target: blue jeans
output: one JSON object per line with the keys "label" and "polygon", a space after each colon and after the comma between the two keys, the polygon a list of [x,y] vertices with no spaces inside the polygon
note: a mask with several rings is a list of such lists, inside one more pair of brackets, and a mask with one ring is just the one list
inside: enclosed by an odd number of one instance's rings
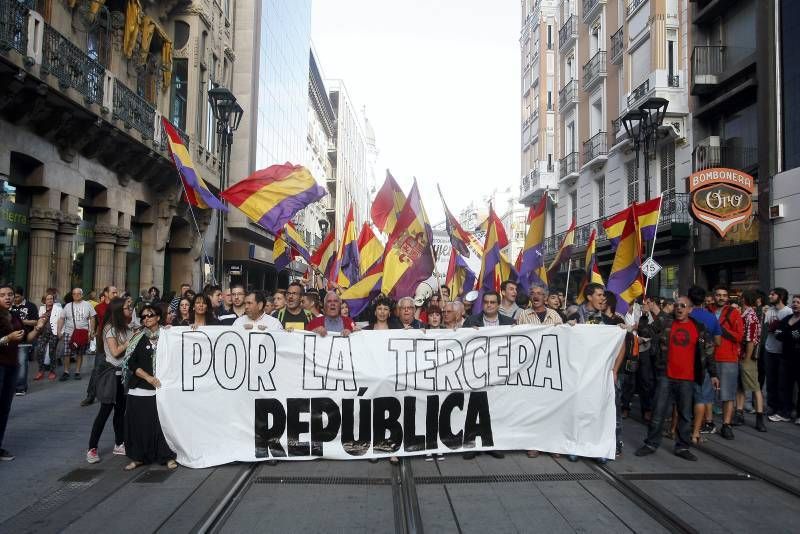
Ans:
{"label": "blue jeans", "polygon": [[676,380],[665,377],[658,377],[654,398],[654,407],[651,421],[649,425],[645,444],[653,448],[659,448],[662,438],[663,426],[667,415],[671,413],[673,401],[677,404],[678,419],[675,446],[676,451],[688,449],[691,443],[691,432],[693,412],[694,381]]}
{"label": "blue jeans", "polygon": [[3,440],[10,412],[12,402],[14,398],[17,378],[18,367],[15,365],[0,365],[0,449],[2,446]]}
{"label": "blue jeans", "polygon": [[33,348],[33,346],[29,344],[18,346],[18,358],[19,368],[16,385],[16,392],[27,392],[28,387],[27,378],[28,380],[29,360],[29,356]]}

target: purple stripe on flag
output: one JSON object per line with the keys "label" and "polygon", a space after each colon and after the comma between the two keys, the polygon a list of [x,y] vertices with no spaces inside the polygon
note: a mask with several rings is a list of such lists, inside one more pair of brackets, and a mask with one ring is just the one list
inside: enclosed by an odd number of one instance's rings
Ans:
{"label": "purple stripe on flag", "polygon": [[649,241],[655,239],[657,226],[654,224],[652,225],[644,226],[640,228],[642,239],[644,241]]}
{"label": "purple stripe on flag", "polygon": [[640,274],[640,267],[637,261],[617,272],[611,273],[608,280],[607,289],[618,296],[617,311],[624,314],[628,308],[628,304],[622,299],[621,294],[625,292],[638,278]]}
{"label": "purple stripe on flag", "polygon": [[284,198],[264,214],[259,220],[259,224],[271,232],[276,233],[282,229],[284,225],[288,223],[292,216],[299,211],[314,202],[324,197],[327,192],[325,189],[315,183],[313,186],[295,195]]}
{"label": "purple stripe on flag", "polygon": [[351,317],[356,317],[367,309],[372,301],[380,292],[382,285],[382,278],[378,276],[375,286],[370,291],[368,295],[363,297],[351,299],[343,299],[349,305],[349,312]]}
{"label": "purple stripe on flag", "polygon": [[173,159],[178,170],[182,175],[190,187],[201,196],[204,202],[211,208],[226,211],[228,211],[228,207],[226,206],[206,188],[201,186],[194,168],[184,165],[182,162],[176,155]]}
{"label": "purple stripe on flag", "polygon": [[341,263],[341,270],[348,279],[351,286],[358,282],[360,279],[360,263],[357,245],[357,241],[354,240],[346,244],[344,247]]}
{"label": "purple stripe on flag", "polygon": [[542,245],[540,244],[524,251],[523,254],[520,268],[519,285],[526,295],[532,286],[537,285],[546,286],[545,282],[538,276],[538,271],[544,264],[544,256],[542,250]]}

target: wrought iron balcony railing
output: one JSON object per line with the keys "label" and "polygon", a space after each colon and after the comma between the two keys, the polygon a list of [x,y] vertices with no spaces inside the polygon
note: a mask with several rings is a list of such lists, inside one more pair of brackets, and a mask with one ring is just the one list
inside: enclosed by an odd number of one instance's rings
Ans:
{"label": "wrought iron balcony railing", "polygon": [[29,11],[33,6],[33,0],[0,0],[0,53],[5,53],[13,48],[24,55],[27,54],[28,39],[27,26],[27,16]]}
{"label": "wrought iron balcony railing", "polygon": [[103,103],[105,69],[99,62],[91,58],[82,50],[50,26],[45,24],[43,35],[42,60],[41,70],[55,76],[62,90],[71,87],[83,95],[87,103]]}
{"label": "wrought iron balcony railing", "polygon": [[624,26],[618,29],[611,37],[611,52],[610,61],[615,64],[622,60],[622,53],[624,49]]}
{"label": "wrought iron balcony railing", "polygon": [[602,4],[606,3],[605,0],[583,0],[583,12],[584,22],[589,22],[589,19],[595,15],[598,7]]}
{"label": "wrought iron balcony railing", "polygon": [[643,4],[648,0],[630,0],[626,8],[626,17],[630,17],[632,13],[633,13]]}
{"label": "wrought iron balcony railing", "polygon": [[607,71],[606,58],[606,51],[599,50],[583,67],[583,76],[584,88],[586,89],[590,87],[603,76],[605,76]]}
{"label": "wrought iron balcony railing", "polygon": [[563,110],[571,104],[578,102],[578,81],[573,79],[568,82],[559,92],[559,104],[562,110]]}
{"label": "wrought iron balcony railing", "polygon": [[647,79],[642,83],[629,94],[627,98],[628,109],[633,109],[636,103],[647,95],[650,91],[650,83],[649,79]]}
{"label": "wrought iron balcony railing", "polygon": [[607,132],[599,132],[583,143],[584,153],[584,162],[588,163],[600,156],[607,156],[608,152],[607,139]]}
{"label": "wrought iron balcony railing", "polygon": [[574,174],[578,172],[579,160],[579,156],[578,152],[572,152],[560,160],[560,174],[559,172],[560,179],[562,179],[569,175]]}
{"label": "wrought iron balcony railing", "polygon": [[695,172],[714,167],[727,167],[744,170],[750,170],[758,165],[758,149],[754,147],[728,146],[719,146],[697,145],[693,152],[693,166]]}
{"label": "wrought iron balcony railing", "polygon": [[565,22],[559,30],[559,47],[563,49],[564,48],[577,37],[577,29],[578,23],[575,15],[571,15]]}
{"label": "wrought iron balcony railing", "polygon": [[[674,223],[681,224],[691,224],[690,205],[690,195],[686,193],[677,193],[673,190],[664,192],[659,223],[660,228]],[[613,214],[608,215],[576,227],[574,247],[582,247],[587,245],[592,230],[596,230],[596,239],[598,244],[608,239],[602,223]],[[566,233],[562,232],[545,238],[543,254],[550,257],[556,253]]]}
{"label": "wrought iron balcony railing", "polygon": [[138,95],[118,80],[115,80],[113,99],[113,118],[122,120],[126,128],[133,128],[140,132],[146,139],[154,139],[154,132],[155,108],[148,103],[145,99]]}

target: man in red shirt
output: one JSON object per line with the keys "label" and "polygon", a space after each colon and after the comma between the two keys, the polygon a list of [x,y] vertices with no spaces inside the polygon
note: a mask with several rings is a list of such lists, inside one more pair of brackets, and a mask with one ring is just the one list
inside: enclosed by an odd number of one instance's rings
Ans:
{"label": "man in red shirt", "polygon": [[739,359],[742,341],[744,334],[744,326],[741,313],[729,304],[729,293],[727,287],[719,285],[714,288],[714,295],[715,305],[712,311],[718,319],[722,332],[721,342],[717,347],[714,355],[720,380],[719,397],[723,405],[723,424],[719,435],[725,439],[732,440],[734,437],[731,425],[733,417],[739,378]]}
{"label": "man in red shirt", "polygon": [[341,297],[334,291],[328,291],[325,296],[323,311],[323,315],[314,318],[308,324],[307,329],[322,336],[326,336],[328,332],[335,332],[347,336],[355,330],[355,326],[351,318],[341,316]]}
{"label": "man in red shirt", "polygon": [[664,321],[660,325],[662,334],[660,340],[662,349],[655,367],[660,372],[654,397],[653,412],[644,445],[636,451],[635,456],[644,456],[654,453],[660,445],[665,417],[672,411],[673,400],[677,405],[678,420],[674,451],[677,456],[690,461],[697,461],[696,457],[690,450],[692,425],[694,384],[702,384],[707,369],[711,377],[712,385],[716,388],[720,387],[713,355],[714,343],[703,324],[689,316],[692,309],[692,301],[686,296],[681,296],[675,305],[674,318],[657,318],[656,321]]}

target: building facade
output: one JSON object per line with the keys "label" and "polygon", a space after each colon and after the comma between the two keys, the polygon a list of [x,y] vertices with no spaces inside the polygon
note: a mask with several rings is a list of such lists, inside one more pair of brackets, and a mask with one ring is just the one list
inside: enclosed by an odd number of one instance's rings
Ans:
{"label": "building facade", "polygon": [[[309,54],[311,23],[311,0],[238,0],[235,4],[235,43],[237,58],[234,68],[232,91],[245,112],[232,146],[230,185],[234,184],[260,169],[287,162],[302,164],[307,161],[307,151],[309,124]],[[227,217],[224,259],[228,282],[238,281],[249,287],[270,289],[288,284],[289,272],[276,273],[272,254],[274,236],[236,210],[231,210]]]}
{"label": "building facade", "polygon": [[329,218],[333,221],[338,239],[340,239],[347,213],[352,205],[357,231],[368,218],[370,206],[370,190],[368,182],[370,170],[367,164],[368,149],[362,119],[352,101],[342,80],[327,80],[326,84],[333,109],[337,119],[335,146],[335,168],[336,178],[335,193],[330,190],[333,213],[329,208]]}
{"label": "building facade", "polygon": [[[684,178],[692,172],[691,126],[687,77],[689,70],[689,6],[687,0],[566,0],[546,2],[540,0],[523,3],[524,21],[553,37],[545,46],[547,57],[553,56],[555,87],[559,88],[548,98],[553,108],[554,156],[545,148],[546,167],[553,159],[558,191],[552,193],[546,228],[545,256],[547,262],[554,256],[566,230],[572,222],[576,222],[576,256],[581,254],[593,229],[598,233],[598,256],[601,268],[606,274],[614,257],[602,227],[602,221],[633,203],[664,195],[655,256],[664,268],[656,279],[650,282],[650,292],[671,296],[680,284],[679,273],[683,273],[685,286],[692,279],[691,266],[685,258],[690,245],[688,202]],[[669,103],[664,121],[646,158],[642,151],[638,158],[620,118],[654,97],[665,98]],[[551,186],[541,187],[523,174],[521,202],[531,205]],[[572,295],[577,290],[581,274],[574,267],[569,286]],[[564,264],[554,284],[564,284],[568,265]],[[540,75],[551,76],[549,67],[539,68]],[[645,165],[650,183],[645,184]]]}
{"label": "building facade", "polygon": [[164,2],[4,0],[0,2],[0,190],[0,278],[24,287],[35,302],[52,286],[62,294],[77,286],[87,291],[113,284],[134,293],[154,285],[165,293],[186,281],[199,288],[204,281],[203,236],[211,218],[210,210],[189,211],[160,126],[161,117],[167,117],[178,129],[194,159],[196,170],[213,188],[219,184],[219,165],[205,92],[211,80],[224,81],[231,73],[235,58],[229,2]]}

